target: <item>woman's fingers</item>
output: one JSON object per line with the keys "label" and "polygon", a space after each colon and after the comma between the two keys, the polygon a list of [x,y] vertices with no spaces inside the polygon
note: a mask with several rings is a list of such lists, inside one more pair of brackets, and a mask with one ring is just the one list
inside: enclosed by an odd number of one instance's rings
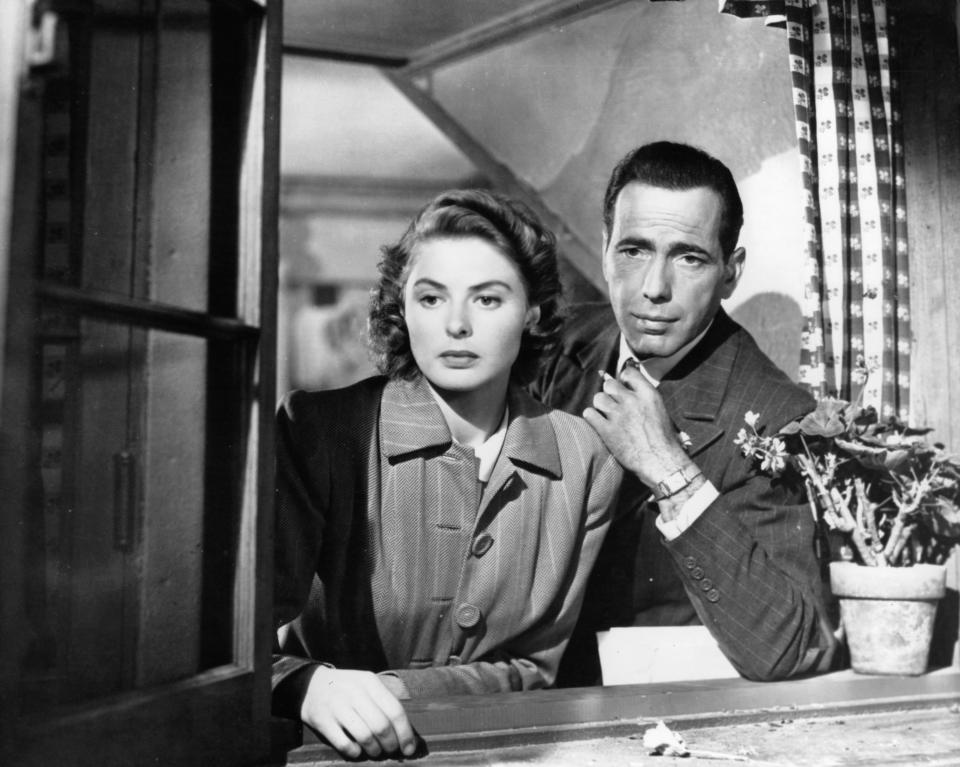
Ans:
{"label": "woman's fingers", "polygon": [[402,705],[371,672],[331,669],[322,667],[317,669],[311,678],[301,711],[303,721],[318,731],[343,755],[354,758],[363,754],[372,757],[401,752],[410,756],[416,749],[416,738]]}
{"label": "woman's fingers", "polygon": [[363,748],[344,729],[332,710],[324,709],[315,712],[313,716],[304,719],[305,723],[311,727],[342,755],[349,758],[359,758],[364,752]]}
{"label": "woman's fingers", "polygon": [[379,677],[373,674],[364,677],[370,697],[370,702],[376,707],[375,715],[384,716],[387,721],[384,729],[385,737],[393,738],[394,744],[391,748],[400,750],[404,755],[412,755],[416,749],[416,737],[403,706],[390,690],[385,686]]}

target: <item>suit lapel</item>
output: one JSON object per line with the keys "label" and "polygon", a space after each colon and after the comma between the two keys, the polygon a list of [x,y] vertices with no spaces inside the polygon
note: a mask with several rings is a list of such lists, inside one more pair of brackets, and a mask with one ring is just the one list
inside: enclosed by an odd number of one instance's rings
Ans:
{"label": "suit lapel", "polygon": [[717,423],[717,418],[726,394],[733,366],[737,356],[739,346],[734,334],[737,327],[721,309],[711,327],[698,345],[672,370],[662,380],[659,388],[667,410],[679,431],[684,432],[690,439],[689,454],[693,456],[705,449],[723,434],[723,430]]}

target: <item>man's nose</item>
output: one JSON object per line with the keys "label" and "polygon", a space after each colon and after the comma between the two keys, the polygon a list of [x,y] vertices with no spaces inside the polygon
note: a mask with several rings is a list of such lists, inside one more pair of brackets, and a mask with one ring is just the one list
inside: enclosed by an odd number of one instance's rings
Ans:
{"label": "man's nose", "polygon": [[671,295],[670,274],[670,265],[667,259],[656,255],[648,264],[643,276],[642,290],[644,297],[651,301],[668,301]]}
{"label": "man's nose", "polygon": [[465,308],[453,305],[450,310],[447,317],[446,330],[449,336],[453,338],[463,338],[471,335],[471,329],[468,314]]}

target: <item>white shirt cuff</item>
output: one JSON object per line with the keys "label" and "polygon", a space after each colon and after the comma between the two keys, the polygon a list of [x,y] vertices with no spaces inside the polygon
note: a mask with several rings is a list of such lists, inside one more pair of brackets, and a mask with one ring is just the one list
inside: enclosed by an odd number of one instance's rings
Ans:
{"label": "white shirt cuff", "polygon": [[657,527],[668,541],[675,539],[682,533],[719,497],[719,493],[710,481],[705,481],[682,506],[676,518],[669,521],[663,520],[662,516],[658,515],[655,521]]}

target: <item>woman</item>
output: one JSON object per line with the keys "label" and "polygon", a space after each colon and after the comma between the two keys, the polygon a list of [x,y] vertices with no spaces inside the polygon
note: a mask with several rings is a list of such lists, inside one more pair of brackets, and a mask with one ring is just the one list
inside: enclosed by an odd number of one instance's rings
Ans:
{"label": "woman", "polygon": [[396,246],[385,248],[368,324],[381,375],[337,391],[288,394],[278,413],[276,604],[281,650],[274,661],[274,711],[303,720],[346,756],[412,753],[415,739],[398,699],[442,694],[505,691],[550,686],[580,608],[584,586],[605,531],[622,472],[590,427],[579,418],[543,407],[522,389],[559,333],[559,287],[554,238],[524,206],[483,190],[444,192],[420,212]]}

